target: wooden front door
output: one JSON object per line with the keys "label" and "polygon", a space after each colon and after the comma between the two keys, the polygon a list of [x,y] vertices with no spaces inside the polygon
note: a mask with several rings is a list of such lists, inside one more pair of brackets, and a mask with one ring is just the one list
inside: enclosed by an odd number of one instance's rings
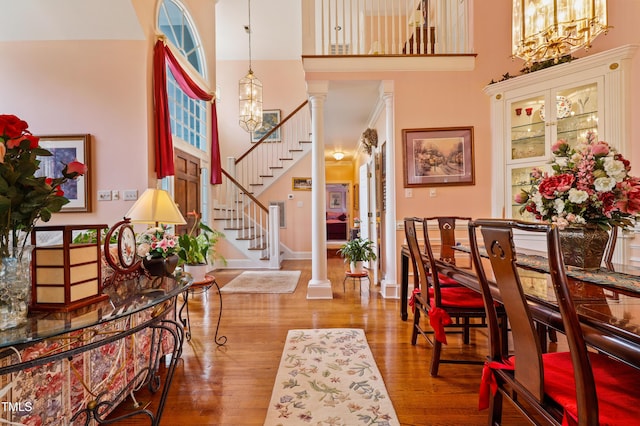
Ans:
{"label": "wooden front door", "polygon": [[177,227],[177,233],[180,234],[188,232],[196,219],[192,216],[188,216],[186,212],[195,211],[200,215],[201,214],[200,191],[200,159],[183,151],[175,149],[175,192],[174,199],[184,217],[187,221],[187,225]]}

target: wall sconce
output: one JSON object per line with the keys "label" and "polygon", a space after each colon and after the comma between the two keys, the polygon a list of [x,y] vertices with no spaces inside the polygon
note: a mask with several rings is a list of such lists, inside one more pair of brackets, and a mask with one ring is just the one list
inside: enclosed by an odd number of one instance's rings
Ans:
{"label": "wall sconce", "polygon": [[338,161],[342,160],[344,158],[345,154],[342,152],[334,152],[333,155],[334,159]]}

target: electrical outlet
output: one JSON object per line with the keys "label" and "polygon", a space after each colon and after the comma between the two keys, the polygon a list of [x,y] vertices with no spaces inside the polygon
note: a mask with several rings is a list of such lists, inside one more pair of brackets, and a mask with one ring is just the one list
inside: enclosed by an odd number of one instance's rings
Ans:
{"label": "electrical outlet", "polygon": [[430,188],[429,196],[432,197],[436,197],[437,193],[436,194],[436,190],[437,189],[433,188],[431,190]]}
{"label": "electrical outlet", "polygon": [[111,199],[114,200],[118,200],[120,199],[120,195],[118,190],[112,190],[112,195]]}
{"label": "electrical outlet", "polygon": [[98,201],[111,201],[111,191],[107,190],[99,190],[98,193]]}
{"label": "electrical outlet", "polygon": [[133,201],[137,200],[138,196],[137,190],[124,190],[123,193],[123,197],[124,201]]}

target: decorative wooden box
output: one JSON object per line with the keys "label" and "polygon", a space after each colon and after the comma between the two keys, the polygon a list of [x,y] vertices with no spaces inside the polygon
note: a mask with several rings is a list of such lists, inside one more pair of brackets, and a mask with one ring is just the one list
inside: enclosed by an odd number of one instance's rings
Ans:
{"label": "decorative wooden box", "polygon": [[[66,225],[64,226],[51,226],[35,227],[32,233],[31,240],[35,247],[32,254],[32,310],[57,311],[70,311],[105,299],[109,296],[102,293],[102,260],[100,239],[102,231],[108,225]],[[74,232],[95,231],[97,237],[95,242],[85,243],[73,243]],[[38,246],[38,242],[45,232],[48,241],[56,240],[56,244],[48,245],[42,242]]]}

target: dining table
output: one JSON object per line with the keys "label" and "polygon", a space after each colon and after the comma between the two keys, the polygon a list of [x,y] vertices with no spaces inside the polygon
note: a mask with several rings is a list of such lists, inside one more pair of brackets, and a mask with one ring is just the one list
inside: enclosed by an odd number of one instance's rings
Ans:
{"label": "dining table", "polygon": [[[610,268],[600,268],[596,270],[584,270],[570,266],[565,266],[571,293],[586,341],[588,345],[640,369],[640,268],[634,266],[613,264]],[[546,329],[550,328],[562,332],[563,326],[548,268],[548,263],[544,253],[523,249],[516,249],[517,253],[516,263],[523,288],[534,320],[545,327],[540,327],[541,344],[546,346]],[[480,292],[480,285],[476,274],[470,263],[454,264],[436,258],[438,272],[454,279],[466,287]],[[406,321],[408,317],[409,281],[410,254],[407,246],[401,249],[401,320]],[[486,273],[491,276],[491,267],[484,253],[480,253]],[[492,284],[492,293],[497,302],[502,301],[496,286]],[[459,252],[469,256],[469,248],[461,245],[454,247]],[[429,265],[428,257],[423,253],[422,261]]]}

